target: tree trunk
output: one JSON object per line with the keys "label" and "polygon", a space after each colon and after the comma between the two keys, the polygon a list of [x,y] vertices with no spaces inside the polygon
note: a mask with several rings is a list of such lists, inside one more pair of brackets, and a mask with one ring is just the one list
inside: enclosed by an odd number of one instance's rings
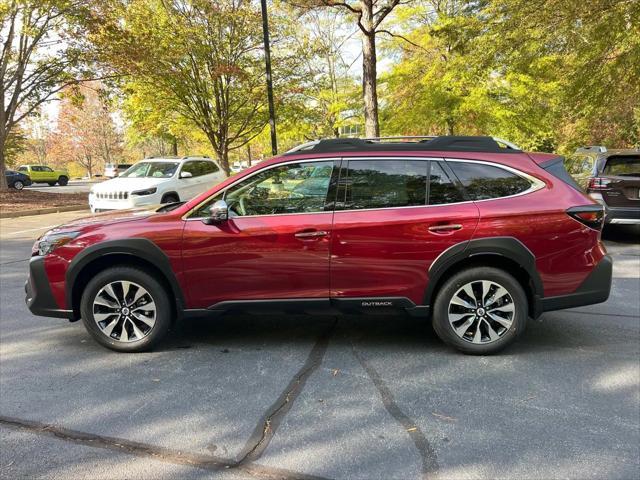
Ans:
{"label": "tree trunk", "polygon": [[246,146],[247,148],[248,162],[248,166],[251,167],[252,165],[252,161],[251,146],[248,142]]}
{"label": "tree trunk", "polygon": [[362,33],[363,55],[363,92],[365,127],[365,137],[379,137],[378,107],[377,88],[377,69],[376,36],[374,27],[373,6],[372,2],[362,2],[362,17],[361,21],[366,31]]}
{"label": "tree trunk", "polygon": [[178,155],[178,148],[177,139],[176,137],[172,137],[171,143],[172,151],[172,155],[177,157]]}
{"label": "tree trunk", "polygon": [[218,161],[224,172],[227,177],[230,176],[230,170],[228,156],[228,149],[221,146],[215,149]]}
{"label": "tree trunk", "polygon": [[5,166],[5,152],[4,154],[5,139],[0,137],[0,191],[4,191],[8,190],[8,187],[5,174],[6,167]]}

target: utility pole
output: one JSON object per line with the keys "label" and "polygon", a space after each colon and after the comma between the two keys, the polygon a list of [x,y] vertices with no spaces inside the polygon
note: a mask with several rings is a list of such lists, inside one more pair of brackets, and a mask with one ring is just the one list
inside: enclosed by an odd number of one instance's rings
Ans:
{"label": "utility pole", "polygon": [[277,139],[276,134],[275,111],[273,95],[273,90],[271,69],[270,46],[268,20],[267,5],[266,0],[261,0],[262,18],[263,24],[264,50],[265,56],[266,78],[269,113],[269,121],[271,137],[272,152],[273,156],[277,155]]}

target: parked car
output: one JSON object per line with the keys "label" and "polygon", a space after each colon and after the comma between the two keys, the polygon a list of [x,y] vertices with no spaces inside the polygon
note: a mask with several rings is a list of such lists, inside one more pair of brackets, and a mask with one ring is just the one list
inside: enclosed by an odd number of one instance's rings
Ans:
{"label": "parked car", "polygon": [[109,178],[113,178],[118,176],[124,172],[133,165],[131,164],[126,164],[122,163],[118,164],[112,163],[107,163],[105,166],[104,176]]}
{"label": "parked car", "polygon": [[236,174],[249,167],[250,166],[249,161],[235,161],[237,162],[233,162],[230,166],[230,170],[232,174]]}
{"label": "parked car", "polygon": [[30,177],[32,183],[46,183],[52,186],[58,184],[61,186],[67,186],[69,179],[69,175],[66,169],[52,169],[51,167],[43,165],[23,165],[18,168],[18,171]]}
{"label": "parked car", "polygon": [[118,210],[132,208],[140,206],[179,202],[188,200],[207,190],[225,178],[224,172],[220,168],[217,163],[207,157],[185,157],[181,158],[152,158],[136,163],[116,178],[94,185],[91,189],[89,196],[89,204],[91,211],[95,213],[111,210]]}
{"label": "parked car", "polygon": [[13,188],[17,190],[22,190],[26,186],[28,186],[32,184],[31,180],[28,175],[18,172],[11,170],[5,170],[5,175],[8,187]]}
{"label": "parked car", "polygon": [[151,348],[166,336],[172,324],[187,317],[242,312],[307,312],[383,314],[404,313],[431,321],[440,339],[466,353],[488,354],[507,346],[523,333],[529,318],[539,318],[543,312],[604,302],[609,297],[613,263],[600,239],[604,207],[580,191],[564,169],[562,156],[532,153],[503,147],[490,137],[438,137],[428,141],[391,143],[354,139],[330,139],[307,144],[231,177],[186,203],[98,215],[65,224],[45,233],[34,245],[25,300],[33,314],[82,320],[90,334],[101,344],[116,351],[133,352]]}
{"label": "parked car", "polygon": [[579,148],[566,162],[567,170],[581,187],[595,200],[606,207],[605,223],[610,224],[640,224],[640,150],[636,149],[620,150],[609,150],[601,146]]}

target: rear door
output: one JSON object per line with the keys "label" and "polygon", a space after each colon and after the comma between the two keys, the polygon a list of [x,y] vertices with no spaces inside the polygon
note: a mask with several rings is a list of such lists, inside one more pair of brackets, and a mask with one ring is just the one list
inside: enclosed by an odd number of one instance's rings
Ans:
{"label": "rear door", "polygon": [[605,162],[601,176],[607,178],[609,182],[606,189],[602,190],[602,196],[608,206],[616,208],[633,207],[640,207],[640,155],[615,155],[607,158]]}
{"label": "rear door", "polygon": [[478,210],[474,203],[465,201],[447,166],[440,159],[392,158],[343,159],[338,185],[331,244],[331,295],[333,299],[347,303],[361,300],[362,306],[367,306],[366,298],[386,298],[380,305],[397,302],[400,307],[407,298],[416,304],[422,304],[427,284],[427,273],[432,262],[449,247],[471,238],[478,222]]}

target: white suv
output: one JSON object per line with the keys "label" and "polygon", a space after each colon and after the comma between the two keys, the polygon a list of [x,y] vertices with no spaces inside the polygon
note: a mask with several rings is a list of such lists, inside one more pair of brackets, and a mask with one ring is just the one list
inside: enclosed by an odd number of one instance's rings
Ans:
{"label": "white suv", "polygon": [[183,157],[182,159],[174,158],[152,158],[136,163],[118,177],[93,186],[89,195],[89,205],[93,213],[104,211],[132,208],[139,206],[186,201],[207,190],[225,178],[224,172],[216,162],[206,157]]}

